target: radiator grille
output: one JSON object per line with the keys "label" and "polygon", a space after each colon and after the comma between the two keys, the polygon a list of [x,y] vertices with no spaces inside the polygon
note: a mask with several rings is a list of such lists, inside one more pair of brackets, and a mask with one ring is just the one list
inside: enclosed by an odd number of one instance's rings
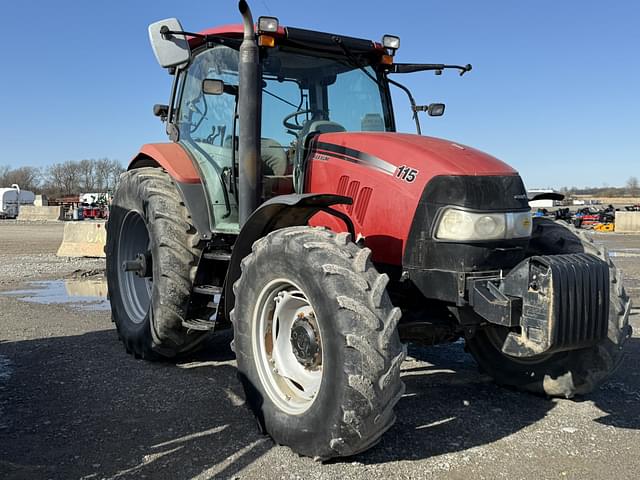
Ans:
{"label": "radiator grille", "polygon": [[365,215],[372,195],[373,189],[369,187],[364,187],[360,188],[360,182],[356,180],[351,181],[349,176],[344,175],[339,178],[337,190],[337,194],[349,197],[353,199],[353,204],[346,206],[347,213],[354,216],[353,220],[360,224],[364,221]]}
{"label": "radiator grille", "polygon": [[347,189],[349,182],[349,177],[345,175],[344,175],[340,177],[338,185],[337,194],[340,195],[346,195]]}
{"label": "radiator grille", "polygon": [[362,224],[364,219],[371,195],[373,190],[369,187],[365,187],[361,189],[355,204],[355,218],[358,223]]}

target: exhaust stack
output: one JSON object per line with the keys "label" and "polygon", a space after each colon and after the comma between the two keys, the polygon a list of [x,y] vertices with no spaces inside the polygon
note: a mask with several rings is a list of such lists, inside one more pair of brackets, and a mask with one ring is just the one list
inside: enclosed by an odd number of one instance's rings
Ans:
{"label": "exhaust stack", "polygon": [[254,30],[254,23],[250,8],[245,0],[240,0],[238,6],[243,19],[244,35],[239,52],[239,79],[238,114],[240,127],[239,144],[239,169],[238,176],[239,224],[241,228],[259,205],[262,191],[260,149],[261,114],[260,69],[258,47]]}

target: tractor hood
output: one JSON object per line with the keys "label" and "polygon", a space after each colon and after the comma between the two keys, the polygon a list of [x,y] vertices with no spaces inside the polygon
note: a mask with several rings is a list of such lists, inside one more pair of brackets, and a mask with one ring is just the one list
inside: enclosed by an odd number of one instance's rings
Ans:
{"label": "tractor hood", "polygon": [[[319,134],[313,138],[310,147],[310,163],[305,191],[316,193],[332,193],[352,198],[354,203],[343,209],[352,220],[357,234],[365,239],[365,245],[372,249],[374,261],[394,265],[406,265],[424,268],[421,262],[425,242],[430,238],[432,225],[441,208],[453,205],[472,210],[501,212],[510,211],[523,211],[528,209],[526,190],[517,172],[506,164],[483,152],[451,141],[418,135],[381,132],[340,132]],[[447,245],[460,245],[454,242],[438,242],[439,247],[432,254],[443,261],[453,263],[454,256],[440,254]],[[311,224],[326,226],[337,232],[343,227],[340,221],[324,217]],[[486,249],[479,249],[477,257],[486,260],[493,257],[485,256]],[[409,246],[410,240],[418,238],[421,245]],[[403,257],[407,250],[419,258]]]}
{"label": "tractor hood", "polygon": [[342,132],[320,134],[316,139],[316,150],[335,155],[340,155],[363,164],[368,164],[373,168],[393,173],[401,166],[409,167],[418,170],[423,177],[430,178],[436,175],[472,175],[476,176],[517,175],[516,171],[508,165],[492,156],[471,147],[447,140],[432,137],[409,134],[385,132]]}

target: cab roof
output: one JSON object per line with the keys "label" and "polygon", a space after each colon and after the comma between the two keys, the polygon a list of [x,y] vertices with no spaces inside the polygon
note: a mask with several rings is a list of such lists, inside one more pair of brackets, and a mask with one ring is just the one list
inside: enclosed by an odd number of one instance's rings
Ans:
{"label": "cab roof", "polygon": [[[374,54],[381,55],[387,52],[380,43],[369,40],[330,33],[309,30],[292,27],[279,26],[277,32],[267,33],[288,45],[305,49],[326,51],[338,53],[343,53],[342,49],[336,41],[338,37],[342,42],[351,52],[359,54]],[[231,38],[241,39],[243,35],[243,24],[228,24],[204,30],[198,33],[204,35],[217,36]],[[189,42],[191,47],[197,47],[203,43],[203,39],[195,37],[190,37]]]}

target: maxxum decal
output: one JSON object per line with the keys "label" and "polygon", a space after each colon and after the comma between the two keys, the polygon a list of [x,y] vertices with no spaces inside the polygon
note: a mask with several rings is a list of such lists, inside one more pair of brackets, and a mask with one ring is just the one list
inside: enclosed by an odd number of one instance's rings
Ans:
{"label": "maxxum decal", "polygon": [[[329,143],[321,142],[317,142],[314,149],[318,151],[314,156],[315,160],[328,161],[327,153],[331,156],[342,160],[365,165],[383,172],[389,175],[400,177],[398,173],[399,168],[392,164],[372,155],[353,149],[346,147]],[[416,170],[414,177],[417,172]]]}

